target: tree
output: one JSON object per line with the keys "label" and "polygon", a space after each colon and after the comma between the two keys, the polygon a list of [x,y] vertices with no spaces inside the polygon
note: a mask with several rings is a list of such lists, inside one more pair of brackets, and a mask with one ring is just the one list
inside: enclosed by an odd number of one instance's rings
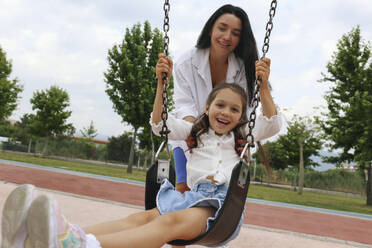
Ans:
{"label": "tree", "polygon": [[33,119],[32,124],[32,130],[40,137],[46,137],[46,141],[43,150],[43,154],[45,154],[47,147],[49,138],[55,136],[73,132],[74,128],[71,124],[67,124],[67,119],[71,116],[71,111],[66,110],[67,107],[69,107],[69,97],[68,93],[64,90],[56,86],[51,86],[50,89],[43,91],[38,91],[34,92],[33,96],[30,101],[32,105],[32,109],[37,111]]}
{"label": "tree", "polygon": [[90,140],[96,137],[97,135],[97,130],[95,129],[93,121],[91,121],[89,127],[83,127],[83,129],[79,131],[82,133],[83,137],[88,138]]}
{"label": "tree", "polygon": [[328,158],[328,162],[332,162],[340,164],[342,162],[356,162],[362,171],[367,170],[367,205],[372,205],[372,155],[371,151],[372,137],[372,83],[371,44],[362,40],[359,25],[348,33],[342,36],[337,44],[337,48],[327,66],[327,73],[322,73],[322,78],[319,82],[330,83],[331,85],[330,89],[325,95],[325,99],[327,103],[328,112],[322,113],[322,126],[327,137],[332,141],[329,145],[330,150],[340,150],[340,156]]}
{"label": "tree", "polygon": [[131,125],[134,130],[127,171],[131,174],[134,155],[134,147],[138,129],[142,127],[148,126],[149,117],[151,113],[156,90],[155,69],[158,54],[162,51],[163,38],[160,32],[156,27],[152,32],[149,22],[146,20],[141,31],[141,24],[135,24],[131,29],[127,28],[124,39],[120,45],[115,45],[112,49],[108,51],[108,57],[109,69],[104,73],[106,85],[106,92],[113,103],[114,110],[122,117],[122,121]]}
{"label": "tree", "polygon": [[126,132],[120,136],[116,137],[112,136],[113,137],[109,138],[109,142],[107,145],[107,156],[109,161],[117,161],[124,162],[128,161],[129,152],[128,152],[132,142],[131,134],[127,132]]}
{"label": "tree", "polygon": [[303,153],[304,165],[305,167],[318,166],[318,163],[312,161],[310,157],[319,155],[318,151],[319,151],[322,146],[321,139],[321,134],[319,128],[313,120],[308,117],[301,117],[295,114],[292,119],[288,123],[287,134],[279,136],[277,141],[282,149],[282,152],[285,157],[287,165],[291,165],[297,167],[299,167],[300,144],[303,143]]}
{"label": "tree", "polygon": [[21,127],[22,132],[19,138],[21,142],[25,144],[28,143],[28,153],[32,152],[31,151],[32,139],[33,141],[34,135],[34,130],[32,130],[32,124],[35,119],[35,115],[31,114],[24,114],[21,118],[19,124],[20,129]]}
{"label": "tree", "polygon": [[[288,165],[287,160],[283,151],[284,150],[281,146],[281,144],[275,141],[273,142],[268,141],[263,144],[263,149],[266,155],[268,162],[268,163],[272,168],[277,169],[284,169],[288,167]],[[257,150],[253,155],[257,162],[258,163],[264,164],[264,162],[262,156],[261,156],[259,151]]]}
{"label": "tree", "polygon": [[23,90],[23,86],[19,84],[17,79],[10,80],[9,77],[12,71],[12,66],[11,62],[6,59],[6,54],[0,46],[0,121],[5,119],[10,116],[17,106],[17,100],[19,99],[19,95]]}

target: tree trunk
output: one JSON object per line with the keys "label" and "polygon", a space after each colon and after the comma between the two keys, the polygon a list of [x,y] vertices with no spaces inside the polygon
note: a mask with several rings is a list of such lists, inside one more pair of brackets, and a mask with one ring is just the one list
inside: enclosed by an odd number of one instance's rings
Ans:
{"label": "tree trunk", "polygon": [[372,166],[370,163],[367,169],[367,181],[366,188],[367,204],[368,206],[372,206]]}
{"label": "tree trunk", "polygon": [[146,171],[147,169],[148,156],[147,147],[145,149],[145,157],[143,166],[143,170]]}
{"label": "tree trunk", "polygon": [[28,146],[28,153],[32,153],[31,152],[32,138],[30,138]]}
{"label": "tree trunk", "polygon": [[128,165],[127,169],[127,173],[130,174],[132,173],[132,167],[134,159],[134,151],[136,136],[137,132],[137,128],[135,128],[132,141],[131,148],[130,152]]}
{"label": "tree trunk", "polygon": [[49,141],[49,137],[46,137],[44,147],[42,152],[42,156],[44,156],[46,154]]}
{"label": "tree trunk", "polygon": [[153,135],[152,130],[150,134],[152,146],[151,147],[151,165],[154,164],[155,151],[154,146],[155,145],[154,142]]}
{"label": "tree trunk", "polygon": [[259,148],[260,153],[264,163],[264,165],[268,175],[268,182],[270,185],[272,176],[272,171],[271,171],[269,163],[265,154],[264,148],[263,147],[261,143],[261,142],[258,141],[257,144]]}
{"label": "tree trunk", "polygon": [[300,155],[299,153],[300,158],[299,169],[299,181],[298,194],[300,194],[301,195],[303,191],[304,179],[304,172],[303,155],[303,142],[299,142],[300,150]]}

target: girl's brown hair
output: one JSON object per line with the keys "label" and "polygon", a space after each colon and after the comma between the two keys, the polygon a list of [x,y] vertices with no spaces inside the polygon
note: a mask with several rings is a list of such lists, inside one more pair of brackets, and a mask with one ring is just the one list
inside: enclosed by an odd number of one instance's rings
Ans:
{"label": "girl's brown hair", "polygon": [[[235,144],[235,149],[238,154],[242,151],[242,147],[244,147],[245,141],[246,136],[244,131],[241,127],[248,122],[247,115],[247,96],[243,88],[237,84],[233,83],[234,84],[224,83],[220,83],[216,85],[210,93],[207,99],[206,105],[210,106],[213,101],[216,97],[219,92],[224,89],[229,89],[238,94],[239,94],[242,102],[242,115],[240,121],[237,125],[232,131],[234,132]],[[193,125],[188,138],[186,142],[191,152],[192,152],[192,148],[197,148],[200,141],[199,136],[207,132],[210,126],[208,116],[204,113],[198,117],[195,121]]]}

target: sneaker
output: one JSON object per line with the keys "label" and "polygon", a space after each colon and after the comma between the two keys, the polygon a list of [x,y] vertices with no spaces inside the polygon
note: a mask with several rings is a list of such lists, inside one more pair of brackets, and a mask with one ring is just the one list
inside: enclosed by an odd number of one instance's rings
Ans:
{"label": "sneaker", "polygon": [[45,195],[41,195],[32,202],[27,218],[27,228],[28,236],[25,244],[25,248],[86,248],[86,236],[82,229],[79,226],[68,223],[64,216],[61,214],[56,200],[49,196]]}
{"label": "sneaker", "polygon": [[2,236],[1,248],[23,248],[27,236],[26,221],[27,214],[31,204],[33,200],[36,196],[35,186],[27,184],[25,185],[21,185],[14,189],[7,198],[4,205],[2,216],[1,226]]}

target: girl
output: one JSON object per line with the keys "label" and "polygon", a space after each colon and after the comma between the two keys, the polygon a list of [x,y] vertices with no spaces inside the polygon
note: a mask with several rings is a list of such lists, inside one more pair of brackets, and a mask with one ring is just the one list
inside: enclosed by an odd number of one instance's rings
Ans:
{"label": "girl", "polygon": [[[2,221],[3,248],[13,247],[40,248],[58,247],[91,248],[102,247],[106,248],[125,247],[147,248],[152,247],[157,248],[174,239],[192,239],[205,232],[218,214],[225,198],[232,168],[239,160],[240,139],[244,139],[247,127],[246,122],[246,115],[247,97],[244,90],[239,85],[221,83],[212,90],[208,97],[204,114],[193,123],[170,116],[167,123],[170,130],[169,139],[188,140],[188,148],[192,151],[188,164],[188,185],[192,190],[183,194],[178,193],[168,181],[164,180],[157,196],[157,207],[153,209],[131,215],[124,219],[100,224],[82,229],[78,226],[68,223],[59,211],[57,202],[48,196],[42,195],[34,199],[32,185],[23,185],[15,189],[9,196],[5,203]],[[157,135],[161,129],[162,91],[161,73],[165,72],[170,74],[172,70],[172,61],[168,58],[161,58],[157,64],[156,71],[158,78],[158,83],[151,121],[152,129]],[[279,115],[260,117],[262,124],[253,131],[257,140],[270,137],[278,132],[281,126],[281,120]],[[240,224],[235,232],[227,242],[236,237],[240,229]]]}

